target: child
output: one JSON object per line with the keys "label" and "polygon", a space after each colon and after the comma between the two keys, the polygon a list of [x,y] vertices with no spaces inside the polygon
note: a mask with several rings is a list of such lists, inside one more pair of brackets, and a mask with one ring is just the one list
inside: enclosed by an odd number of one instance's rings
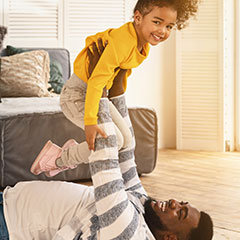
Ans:
{"label": "child", "polygon": [[[88,150],[96,150],[96,140],[107,141],[111,141],[111,136],[106,135],[107,124],[102,129],[98,124],[98,114],[102,95],[105,96],[103,89],[110,90],[116,83],[125,92],[127,84],[127,77],[131,74],[131,69],[137,67],[148,56],[149,48],[149,44],[156,45],[166,40],[170,36],[172,29],[176,28],[180,30],[185,27],[187,22],[190,17],[196,14],[198,6],[198,0],[138,0],[134,10],[134,21],[125,24],[119,28],[106,30],[86,39],[86,46],[78,55],[74,63],[74,73],[66,83],[62,90],[60,98],[60,105],[66,117],[79,127],[85,129],[86,142],[79,144],[72,140],[69,141],[61,148],[49,141],[45,146],[35,161],[31,169],[34,174],[39,174],[44,171],[51,175],[68,168],[74,168],[79,161],[88,162],[86,157],[93,153]],[[112,104],[107,103],[111,110],[111,115],[117,135],[118,149],[132,147],[130,132],[128,127]],[[89,63],[89,48],[94,48],[94,42],[96,46],[92,51],[98,50],[100,57],[95,67],[91,67],[92,63]],[[126,72],[121,82],[115,83],[114,79],[121,74],[120,69],[124,69]],[[106,44],[100,44],[99,38]],[[70,162],[65,160],[70,158]],[[92,68],[92,72],[88,71]]]}

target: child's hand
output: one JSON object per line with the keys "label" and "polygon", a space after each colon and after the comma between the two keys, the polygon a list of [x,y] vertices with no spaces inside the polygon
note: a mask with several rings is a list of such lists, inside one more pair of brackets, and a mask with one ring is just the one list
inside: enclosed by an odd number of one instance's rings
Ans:
{"label": "child's hand", "polygon": [[88,144],[90,150],[94,150],[94,147],[95,139],[98,132],[102,137],[107,138],[107,136],[105,132],[97,125],[86,125],[85,128],[85,132],[86,140]]}

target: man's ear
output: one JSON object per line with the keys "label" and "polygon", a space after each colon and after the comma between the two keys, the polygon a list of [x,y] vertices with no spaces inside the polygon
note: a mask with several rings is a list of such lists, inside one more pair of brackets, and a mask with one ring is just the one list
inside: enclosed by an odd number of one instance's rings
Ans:
{"label": "man's ear", "polygon": [[138,24],[141,22],[143,16],[142,15],[137,9],[134,14],[134,21],[137,25]]}
{"label": "man's ear", "polygon": [[178,240],[177,236],[175,235],[177,234],[169,233],[171,234],[167,233],[165,234],[164,234],[162,239],[165,240]]}

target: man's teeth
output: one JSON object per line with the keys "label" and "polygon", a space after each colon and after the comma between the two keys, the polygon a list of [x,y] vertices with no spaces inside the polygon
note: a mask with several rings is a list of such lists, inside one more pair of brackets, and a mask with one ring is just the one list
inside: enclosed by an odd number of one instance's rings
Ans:
{"label": "man's teeth", "polygon": [[166,208],[166,202],[163,203],[162,211],[164,212]]}
{"label": "man's teeth", "polygon": [[162,212],[165,212],[167,204],[167,202],[160,202],[159,204],[159,208],[160,208]]}

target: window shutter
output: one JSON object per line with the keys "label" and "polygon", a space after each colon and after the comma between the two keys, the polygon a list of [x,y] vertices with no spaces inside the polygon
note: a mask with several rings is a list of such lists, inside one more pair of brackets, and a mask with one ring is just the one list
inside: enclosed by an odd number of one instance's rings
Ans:
{"label": "window shutter", "polygon": [[223,15],[222,11],[223,7],[223,0],[202,1],[199,8],[199,12],[196,20],[191,20],[190,26],[177,35],[177,126],[177,149],[184,150],[224,151],[224,87],[223,38]]}
{"label": "window shutter", "polygon": [[235,17],[236,23],[237,23],[235,27],[236,33],[236,70],[235,68],[236,76],[236,104],[235,108],[236,114],[236,150],[239,151],[240,151],[240,66],[239,68],[240,64],[240,3],[238,0],[236,3],[236,13]]}
{"label": "window shutter", "polygon": [[125,0],[111,1],[113,0],[69,0],[64,2],[65,16],[65,32],[64,37],[65,46],[69,49],[71,57],[72,62],[85,45],[85,40],[87,36],[95,34],[98,32],[103,31],[109,28],[115,28],[121,26],[125,21]]}
{"label": "window shutter", "polygon": [[39,47],[65,47],[70,51],[71,61],[73,61],[77,55],[85,45],[85,38],[88,36],[107,29],[121,26],[125,22],[126,16],[126,0],[120,0],[116,1],[108,0],[53,0],[3,0],[4,15],[3,24],[8,27],[8,33],[6,42],[10,45],[16,46]]}
{"label": "window shutter", "polygon": [[223,57],[224,63],[224,74],[223,72],[224,80],[224,133],[225,151],[234,151],[236,146],[235,139],[235,95],[237,92],[235,93],[235,62],[236,49],[235,42],[235,17],[234,17],[236,9],[235,8],[235,0],[228,0],[224,2],[223,20],[224,22],[223,26],[224,36],[224,59]]}
{"label": "window shutter", "polygon": [[51,47],[62,46],[62,31],[60,26],[62,23],[62,14],[60,14],[62,11],[61,7],[62,1],[54,0],[26,0],[22,1],[16,0],[5,0],[4,5],[4,10],[5,14],[4,23],[8,28],[8,44],[16,46],[21,46],[34,47],[38,46],[45,47]]}
{"label": "window shutter", "polygon": [[3,25],[4,24],[3,17],[4,16],[3,12],[4,14],[3,9],[3,1],[0,1],[0,14],[1,12],[0,17],[0,25]]}

